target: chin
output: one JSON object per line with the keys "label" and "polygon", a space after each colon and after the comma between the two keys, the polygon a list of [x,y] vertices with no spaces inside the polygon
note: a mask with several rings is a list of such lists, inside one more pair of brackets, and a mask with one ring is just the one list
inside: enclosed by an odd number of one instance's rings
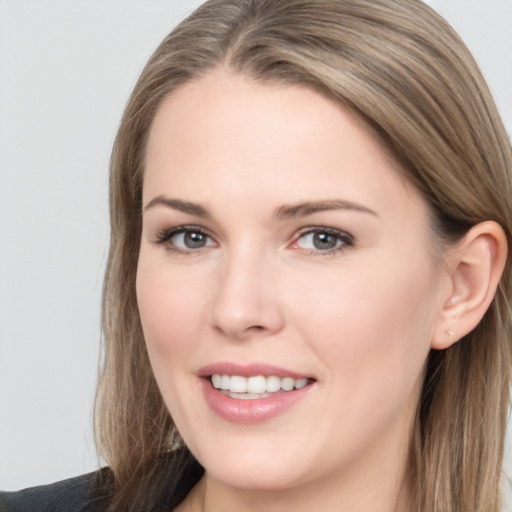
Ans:
{"label": "chin", "polygon": [[225,485],[235,488],[247,491],[258,491],[277,492],[292,488],[299,484],[302,479],[294,472],[291,474],[289,468],[280,467],[276,467],[276,461],[267,465],[244,464],[242,465],[238,464],[234,465],[228,464],[223,467],[217,467],[217,465],[209,466],[205,468],[209,476]]}
{"label": "chin", "polygon": [[263,438],[241,437],[237,439],[228,438],[191,450],[210,477],[228,486],[244,490],[263,491],[279,491],[291,488],[303,483],[312,476],[312,471],[315,465],[309,464],[303,454],[302,442],[289,443],[286,449],[282,440],[270,440],[267,435]]}

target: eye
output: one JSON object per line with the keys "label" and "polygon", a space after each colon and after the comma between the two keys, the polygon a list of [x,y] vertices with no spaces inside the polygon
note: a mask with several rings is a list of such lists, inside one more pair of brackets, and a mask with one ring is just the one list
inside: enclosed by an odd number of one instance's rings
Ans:
{"label": "eye", "polygon": [[324,228],[313,228],[301,234],[295,243],[294,247],[311,251],[315,253],[328,254],[342,250],[350,246],[352,246],[354,241],[352,236],[345,232],[337,230]]}
{"label": "eye", "polygon": [[160,244],[168,244],[170,249],[183,252],[197,251],[203,248],[216,245],[212,239],[202,228],[194,226],[185,226],[187,227],[182,227],[166,230],[158,234],[155,239],[155,243]]}

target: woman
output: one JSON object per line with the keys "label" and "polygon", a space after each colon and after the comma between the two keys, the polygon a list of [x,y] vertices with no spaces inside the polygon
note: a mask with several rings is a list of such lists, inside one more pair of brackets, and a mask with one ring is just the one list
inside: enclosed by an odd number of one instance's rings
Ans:
{"label": "woman", "polygon": [[112,237],[104,294],[105,362],[97,398],[97,442],[109,466],[94,478],[94,491],[89,491],[90,477],[40,492],[69,505],[69,494],[86,510],[233,510],[498,511],[503,507],[500,486],[510,373],[511,304],[512,176],[511,147],[489,92],[471,56],[448,25],[419,0],[337,1],[213,0],[203,5],[164,40],[144,69],[126,109],[113,150],[110,187]]}

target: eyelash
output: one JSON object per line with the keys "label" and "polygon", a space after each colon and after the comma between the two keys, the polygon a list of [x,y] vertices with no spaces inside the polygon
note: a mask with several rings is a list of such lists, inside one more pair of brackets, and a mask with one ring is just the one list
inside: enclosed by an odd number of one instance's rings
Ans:
{"label": "eyelash", "polygon": [[188,233],[199,233],[210,239],[213,239],[208,231],[199,226],[191,225],[181,226],[174,228],[163,230],[157,233],[153,241],[155,244],[160,245],[166,244],[166,249],[178,253],[187,255],[188,254],[192,254],[196,255],[201,254],[207,247],[202,247],[194,249],[186,249],[176,246],[171,243],[167,243],[176,235]]}
{"label": "eyelash", "polygon": [[[340,244],[335,247],[324,250],[314,249],[308,250],[308,255],[313,256],[317,255],[324,256],[332,255],[347,250],[347,248],[354,246],[354,238],[350,233],[336,229],[317,226],[304,228],[294,240],[292,247],[297,245],[299,241],[308,235],[319,235],[324,234],[335,237]],[[200,226],[188,225],[163,230],[157,233],[153,241],[157,245],[167,244],[166,248],[171,251],[185,255],[190,254],[199,255],[207,248],[207,246],[199,247],[195,249],[185,249],[169,243],[172,237],[180,234],[193,233],[199,233],[212,240],[214,239],[209,232]]]}

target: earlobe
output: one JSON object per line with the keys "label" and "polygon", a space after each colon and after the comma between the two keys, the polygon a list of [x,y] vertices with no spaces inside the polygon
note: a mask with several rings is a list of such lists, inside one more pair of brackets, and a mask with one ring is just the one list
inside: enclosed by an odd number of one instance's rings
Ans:
{"label": "earlobe", "polygon": [[478,224],[471,228],[461,241],[456,244],[455,249],[448,258],[450,286],[450,295],[443,305],[438,325],[431,344],[433,349],[443,349],[447,348],[473,330],[481,320],[491,303],[494,296],[504,268],[507,256],[507,243],[506,236],[500,225],[492,221],[487,221]]}

